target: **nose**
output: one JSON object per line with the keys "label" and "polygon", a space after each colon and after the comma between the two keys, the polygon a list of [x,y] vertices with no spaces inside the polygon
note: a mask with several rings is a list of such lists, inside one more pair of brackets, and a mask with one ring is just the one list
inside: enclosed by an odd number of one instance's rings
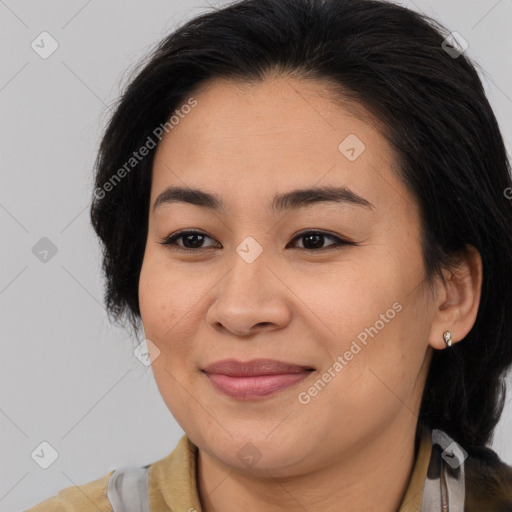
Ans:
{"label": "nose", "polygon": [[291,292],[281,279],[266,257],[264,252],[250,262],[234,251],[231,268],[215,289],[215,298],[207,314],[207,322],[215,328],[237,336],[247,337],[263,330],[278,330],[286,327],[290,320],[291,316],[290,300]]}

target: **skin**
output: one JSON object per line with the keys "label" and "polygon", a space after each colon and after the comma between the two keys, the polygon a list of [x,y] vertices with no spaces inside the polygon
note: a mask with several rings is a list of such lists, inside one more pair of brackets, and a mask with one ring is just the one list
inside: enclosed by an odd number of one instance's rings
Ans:
{"label": "skin", "polygon": [[[141,316],[146,336],[160,351],[152,366],[157,385],[168,408],[199,451],[197,475],[201,504],[205,512],[258,511],[363,511],[396,512],[402,502],[414,463],[414,437],[423,388],[433,350],[445,349],[443,331],[450,330],[454,342],[463,339],[475,322],[480,296],[482,273],[480,254],[469,245],[457,267],[445,270],[446,283],[437,277],[433,287],[427,286],[420,244],[420,224],[416,201],[393,170],[394,153],[375,120],[357,104],[336,102],[325,83],[270,75],[262,82],[250,85],[218,79],[204,85],[193,95],[198,104],[161,140],[154,159],[148,234],[139,287]],[[242,402],[219,393],[200,369],[210,362],[232,357],[244,361],[262,356],[316,368],[304,381],[264,399]],[[347,203],[320,203],[276,214],[266,207],[273,195],[300,187],[345,185],[372,203],[373,209]],[[298,393],[308,390],[365,329],[374,325],[397,302],[403,307],[345,366],[307,405],[298,402]],[[164,203],[153,209],[154,200],[170,185],[194,187],[220,195],[226,206],[225,214],[183,202]],[[207,234],[186,247],[199,247],[193,255],[161,244],[167,236],[188,228]],[[357,159],[351,162],[337,147],[350,134],[355,134],[367,147]],[[330,249],[336,241],[327,237],[312,241],[295,235],[305,229],[324,231],[357,244]],[[235,250],[250,235],[264,250],[251,264],[244,260]],[[261,457],[253,466],[243,463],[238,454],[249,441]],[[182,238],[174,243],[183,247],[188,241]]]}

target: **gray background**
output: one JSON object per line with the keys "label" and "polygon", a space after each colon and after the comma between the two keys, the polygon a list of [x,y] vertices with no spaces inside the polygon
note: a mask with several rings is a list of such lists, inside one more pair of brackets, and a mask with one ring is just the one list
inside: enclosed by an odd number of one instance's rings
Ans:
{"label": "gray background", "polygon": [[[88,219],[93,160],[108,111],[136,62],[170,31],[188,19],[209,8],[205,1],[197,0],[128,2],[119,0],[28,1],[0,0],[0,39],[1,49],[0,88],[0,145],[1,151],[0,222],[2,237],[0,276],[0,317],[2,338],[0,364],[0,449],[3,457],[0,472],[0,512],[25,509],[55,494],[61,489],[95,480],[120,465],[152,463],[170,453],[183,433],[161,399],[150,369],[133,357],[133,344],[128,333],[109,324],[102,303],[103,288],[99,269],[100,251]],[[487,94],[500,122],[509,152],[512,126],[512,68],[510,54],[512,47],[512,0],[416,0],[401,3],[438,19],[451,31],[457,31],[470,43],[467,53],[482,65]],[[492,446],[507,463],[512,464],[512,400],[510,396]],[[30,456],[43,440],[49,442],[59,453],[57,460],[45,471]],[[40,57],[30,45],[42,31],[48,31],[60,46],[47,60]],[[45,264],[31,250],[42,237],[48,237],[58,250]]]}

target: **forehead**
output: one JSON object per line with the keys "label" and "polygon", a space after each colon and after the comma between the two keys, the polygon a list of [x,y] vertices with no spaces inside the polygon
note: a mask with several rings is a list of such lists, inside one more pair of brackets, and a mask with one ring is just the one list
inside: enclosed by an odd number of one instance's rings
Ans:
{"label": "forehead", "polygon": [[[152,202],[158,192],[170,185],[183,185],[235,194],[239,197],[258,194],[265,195],[294,188],[328,185],[347,185],[373,202],[381,195],[389,197],[389,191],[384,194],[384,189],[391,187],[396,193],[407,194],[392,168],[394,164],[394,155],[391,146],[382,134],[383,127],[360,105],[335,95],[327,84],[315,81],[278,77],[255,83],[244,83],[226,80],[216,80],[203,84],[190,96],[197,102],[163,137],[157,148],[153,168]],[[182,105],[191,98],[186,97]]]}

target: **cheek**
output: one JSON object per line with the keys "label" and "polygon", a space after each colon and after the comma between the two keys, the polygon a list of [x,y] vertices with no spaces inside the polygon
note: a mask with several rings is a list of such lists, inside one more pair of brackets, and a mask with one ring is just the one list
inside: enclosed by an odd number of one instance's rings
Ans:
{"label": "cheek", "polygon": [[[414,321],[416,318],[414,305],[395,301],[396,310],[382,308],[383,316],[377,311],[378,316],[371,319],[369,324],[363,328],[355,339],[355,343],[361,347],[360,351],[344,369],[346,378],[350,382],[348,386],[354,395],[348,399],[354,409],[361,407],[360,411],[366,411],[367,416],[390,417],[402,410],[415,411],[422,384],[420,377],[426,353],[425,333],[422,325]],[[364,338],[365,344],[358,342]]]}
{"label": "cheek", "polygon": [[153,371],[157,384],[172,380],[165,371],[176,371],[171,367],[179,367],[178,361],[185,357],[184,350],[188,344],[178,342],[186,337],[183,330],[187,323],[180,319],[186,314],[183,310],[187,308],[179,289],[173,281],[172,274],[161,271],[161,267],[149,257],[145,256],[140,275],[139,284],[139,302],[141,318],[145,336],[149,340],[156,346],[159,352],[157,358],[152,362]]}
{"label": "cheek", "polygon": [[193,315],[188,314],[193,306],[187,302],[190,294],[183,290],[183,279],[177,279],[176,273],[167,268],[166,263],[147,250],[144,259],[139,280],[139,302],[142,321],[146,337],[155,345],[159,351],[151,365],[156,384],[163,399],[171,413],[183,429],[190,429],[188,422],[187,401],[191,397],[185,390],[192,389],[189,358],[193,344],[189,342],[194,331]]}
{"label": "cheek", "polygon": [[[318,336],[317,341],[324,340],[329,360],[326,364],[325,371],[341,357],[342,368],[332,387],[337,389],[338,394],[336,400],[341,400],[350,410],[357,410],[360,403],[373,403],[375,407],[384,406],[390,399],[391,408],[400,397],[406,401],[413,388],[425,355],[426,345],[426,332],[429,322],[428,314],[425,310],[426,304],[420,293],[410,294],[411,288],[408,277],[400,272],[400,266],[394,265],[392,260],[383,258],[382,273],[377,266],[367,268],[366,272],[359,272],[354,268],[343,274],[343,279],[332,277],[327,284],[324,280],[304,282],[303,289],[304,297],[308,296],[308,306],[315,310],[322,321],[317,322],[325,336]],[[417,310],[424,310],[423,319],[418,317]],[[347,388],[351,390],[349,396],[345,395]]]}
{"label": "cheek", "polygon": [[146,336],[150,339],[163,329],[167,323],[171,326],[173,318],[169,317],[173,314],[173,307],[171,299],[172,295],[167,293],[168,287],[166,282],[167,276],[162,274],[158,265],[153,262],[146,252],[142,266],[139,281],[139,302],[141,317],[145,330]]}
{"label": "cheek", "polygon": [[163,353],[171,349],[179,349],[183,343],[177,345],[176,340],[183,340],[192,334],[190,329],[193,324],[193,314],[194,305],[197,301],[196,293],[191,293],[191,283],[189,279],[179,277],[179,272],[170,268],[166,262],[149,251],[146,251],[141,270],[139,281],[139,302],[142,321],[146,337],[156,344]]}
{"label": "cheek", "polygon": [[320,273],[310,273],[294,280],[293,291],[301,300],[296,302],[297,307],[302,308],[301,315],[315,323],[317,339],[329,340],[330,351],[335,356],[349,350],[352,340],[358,340],[363,348],[365,341],[381,336],[380,332],[389,331],[389,325],[396,322],[400,315],[401,304],[395,304],[404,294],[405,287],[399,276],[399,268],[385,253],[382,256],[371,261],[362,257],[332,265],[332,269],[324,270]]}

